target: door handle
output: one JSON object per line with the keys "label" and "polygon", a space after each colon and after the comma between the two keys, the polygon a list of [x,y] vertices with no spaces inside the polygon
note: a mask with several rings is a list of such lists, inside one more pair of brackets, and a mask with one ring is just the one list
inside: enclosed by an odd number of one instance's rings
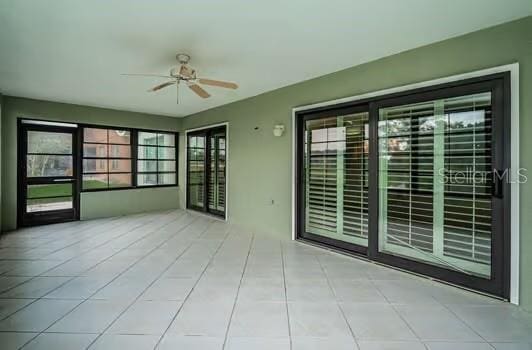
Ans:
{"label": "door handle", "polygon": [[494,169],[493,173],[494,179],[493,177],[492,191],[492,195],[495,197],[499,198],[503,198],[503,181],[505,177],[505,174],[499,169]]}

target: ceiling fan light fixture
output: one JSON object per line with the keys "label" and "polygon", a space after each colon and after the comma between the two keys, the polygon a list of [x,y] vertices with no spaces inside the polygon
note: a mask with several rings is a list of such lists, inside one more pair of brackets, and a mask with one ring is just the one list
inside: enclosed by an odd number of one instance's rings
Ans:
{"label": "ceiling fan light fixture", "polygon": [[176,58],[180,65],[176,67],[171,68],[168,76],[151,74],[125,74],[128,75],[154,77],[171,79],[167,81],[149,89],[148,92],[155,92],[170,86],[172,85],[176,85],[176,93],[179,94],[179,86],[180,82],[185,82],[188,88],[198,96],[202,98],[208,98],[211,96],[201,85],[213,86],[214,87],[230,89],[236,89],[239,87],[236,83],[197,77],[195,69],[188,65],[191,58],[188,54],[177,53]]}

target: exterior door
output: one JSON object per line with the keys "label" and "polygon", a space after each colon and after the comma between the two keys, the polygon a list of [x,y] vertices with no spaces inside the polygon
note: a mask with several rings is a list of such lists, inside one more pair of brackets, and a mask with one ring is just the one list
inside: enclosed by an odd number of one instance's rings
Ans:
{"label": "exterior door", "polygon": [[30,121],[19,121],[19,151],[18,218],[19,226],[27,226],[70,221],[79,219],[78,174],[77,139],[77,128],[74,124],[72,127],[59,126],[54,123],[42,123]]}
{"label": "exterior door", "polygon": [[225,126],[209,129],[204,129],[187,134],[187,208],[204,212],[225,218],[226,206],[226,131]]}
{"label": "exterior door", "polygon": [[504,298],[509,296],[510,198],[509,165],[509,78],[507,74],[498,74],[372,99],[356,104],[302,112],[297,117],[297,150],[298,165],[296,173],[298,183],[297,204],[298,212],[297,233],[300,238],[307,239],[364,255],[370,259]]}

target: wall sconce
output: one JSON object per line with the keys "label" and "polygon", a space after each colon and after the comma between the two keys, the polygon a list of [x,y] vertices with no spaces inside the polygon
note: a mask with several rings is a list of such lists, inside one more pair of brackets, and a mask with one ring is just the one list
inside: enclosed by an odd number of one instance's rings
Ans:
{"label": "wall sconce", "polygon": [[274,126],[273,131],[273,135],[277,137],[281,137],[283,135],[285,128],[286,127],[282,124],[278,124]]}

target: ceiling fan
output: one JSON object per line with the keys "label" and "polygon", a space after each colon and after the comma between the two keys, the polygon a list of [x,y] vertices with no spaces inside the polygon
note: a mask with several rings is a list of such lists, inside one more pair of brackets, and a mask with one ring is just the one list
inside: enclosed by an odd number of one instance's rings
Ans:
{"label": "ceiling fan", "polygon": [[168,75],[142,74],[122,74],[122,75],[166,78],[171,79],[148,90],[148,92],[155,92],[169,86],[176,85],[177,103],[179,103],[179,84],[182,82],[186,84],[189,89],[202,98],[207,98],[211,96],[207,91],[202,88],[199,84],[230,89],[236,89],[239,87],[236,83],[202,78],[198,78],[196,74],[196,70],[189,66],[190,56],[187,54],[177,54],[176,58],[180,65],[179,67],[172,68]]}

